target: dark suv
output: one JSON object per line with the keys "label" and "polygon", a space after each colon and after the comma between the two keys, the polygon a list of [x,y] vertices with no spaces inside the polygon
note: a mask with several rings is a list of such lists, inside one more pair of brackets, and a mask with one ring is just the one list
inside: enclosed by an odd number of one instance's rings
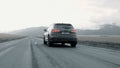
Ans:
{"label": "dark suv", "polygon": [[44,39],[42,40],[44,40],[44,44],[48,44],[48,46],[52,46],[54,42],[55,43],[62,43],[63,46],[65,43],[70,43],[71,45],[71,47],[76,47],[77,41],[76,31],[72,25],[70,24],[60,23],[56,23],[52,25],[49,27],[50,28],[43,30],[45,31],[44,35]]}

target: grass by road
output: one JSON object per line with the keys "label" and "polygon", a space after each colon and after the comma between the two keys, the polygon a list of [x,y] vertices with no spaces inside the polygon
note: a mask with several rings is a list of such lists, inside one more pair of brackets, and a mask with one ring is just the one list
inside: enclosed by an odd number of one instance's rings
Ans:
{"label": "grass by road", "polygon": [[113,35],[115,36],[111,35],[102,36],[98,35],[78,35],[78,42],[81,44],[85,44],[91,46],[99,47],[108,48],[116,49],[120,49],[120,36]]}
{"label": "grass by road", "polygon": [[10,34],[6,34],[0,33],[0,43],[3,42],[14,40],[24,38],[24,36],[14,35]]}

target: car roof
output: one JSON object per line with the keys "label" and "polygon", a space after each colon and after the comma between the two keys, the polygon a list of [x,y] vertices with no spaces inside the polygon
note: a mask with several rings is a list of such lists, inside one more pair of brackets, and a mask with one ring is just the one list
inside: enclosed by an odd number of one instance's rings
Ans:
{"label": "car roof", "polygon": [[58,24],[62,25],[60,24],[67,25],[72,25],[69,23],[54,23],[54,25],[60,25]]}

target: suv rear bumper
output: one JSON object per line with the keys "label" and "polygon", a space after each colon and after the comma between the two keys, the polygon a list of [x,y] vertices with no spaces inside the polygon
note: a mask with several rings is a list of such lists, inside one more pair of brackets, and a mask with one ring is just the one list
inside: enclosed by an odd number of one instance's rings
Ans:
{"label": "suv rear bumper", "polygon": [[64,37],[51,37],[50,40],[51,42],[56,43],[77,43],[77,38]]}

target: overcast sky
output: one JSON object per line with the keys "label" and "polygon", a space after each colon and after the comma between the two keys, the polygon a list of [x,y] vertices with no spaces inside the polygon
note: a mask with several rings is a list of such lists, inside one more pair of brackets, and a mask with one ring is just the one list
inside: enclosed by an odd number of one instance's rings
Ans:
{"label": "overcast sky", "polygon": [[0,32],[6,32],[21,29],[31,27],[47,26],[53,23],[59,22],[72,23],[76,28],[85,29],[93,29],[97,27],[98,27],[98,25],[106,23],[115,23],[119,24],[120,22],[120,0],[0,0]]}

